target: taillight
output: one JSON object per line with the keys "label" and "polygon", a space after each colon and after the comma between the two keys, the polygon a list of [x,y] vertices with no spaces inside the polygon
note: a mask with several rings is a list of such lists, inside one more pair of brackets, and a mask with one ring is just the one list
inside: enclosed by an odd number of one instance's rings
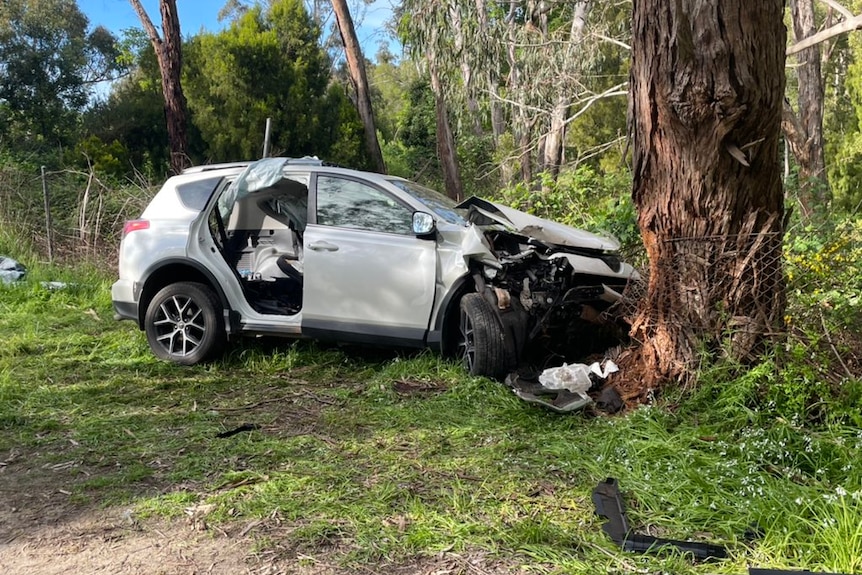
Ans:
{"label": "taillight", "polygon": [[125,222],[123,229],[123,237],[134,231],[143,230],[149,229],[151,223],[147,220],[130,220]]}

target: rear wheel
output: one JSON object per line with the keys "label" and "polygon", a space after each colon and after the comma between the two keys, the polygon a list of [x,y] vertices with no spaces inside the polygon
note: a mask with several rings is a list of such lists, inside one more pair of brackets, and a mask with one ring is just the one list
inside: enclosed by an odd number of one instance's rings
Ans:
{"label": "rear wheel", "polygon": [[485,376],[498,379],[504,375],[508,364],[506,360],[504,333],[499,320],[490,303],[477,293],[469,293],[462,297],[460,304],[458,354],[470,374]]}
{"label": "rear wheel", "polygon": [[184,365],[192,365],[210,358],[222,350],[225,339],[225,331],[221,305],[213,291],[204,284],[189,282],[178,282],[167,286],[158,292],[148,306],[144,323],[148,342],[154,354],[159,358]]}

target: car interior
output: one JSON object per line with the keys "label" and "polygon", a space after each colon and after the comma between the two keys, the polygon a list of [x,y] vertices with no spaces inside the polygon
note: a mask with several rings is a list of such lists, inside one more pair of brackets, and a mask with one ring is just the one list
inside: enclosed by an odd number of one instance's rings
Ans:
{"label": "car interior", "polygon": [[259,314],[293,315],[301,311],[303,282],[302,261],[302,240],[307,222],[308,189],[306,177],[298,176],[294,178],[285,178],[273,185],[247,194],[236,200],[223,226],[221,246],[224,258],[240,279],[247,300]]}

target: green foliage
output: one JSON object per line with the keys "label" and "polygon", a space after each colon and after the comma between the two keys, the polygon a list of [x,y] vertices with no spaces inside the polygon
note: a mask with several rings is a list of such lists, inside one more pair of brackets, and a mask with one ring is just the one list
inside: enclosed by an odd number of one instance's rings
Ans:
{"label": "green foliage", "polygon": [[588,165],[583,164],[572,170],[563,170],[555,182],[547,173],[540,174],[541,189],[534,189],[522,184],[499,191],[498,199],[506,204],[541,217],[599,233],[609,234],[619,239],[624,249],[634,249],[640,242],[635,209],[630,195],[631,185],[630,175],[617,173],[603,174]]}
{"label": "green foliage", "polygon": [[93,134],[87,138],[80,140],[76,145],[72,153],[72,161],[81,168],[87,170],[92,169],[99,173],[119,179],[128,172],[128,151],[125,146],[116,140],[106,143]]}
{"label": "green foliage", "polygon": [[[147,39],[136,51],[127,53],[126,57],[136,57],[134,67],[130,74],[114,83],[107,98],[93,103],[83,116],[83,126],[86,133],[104,142],[116,141],[128,151],[127,162],[124,166],[126,176],[133,176],[135,169],[153,179],[160,179],[167,173],[169,166],[169,155],[160,74],[155,54]],[[200,158],[203,146],[196,130],[190,125],[190,151],[194,158]],[[123,41],[137,46],[141,39],[135,35],[127,36]]]}
{"label": "green foliage", "polygon": [[88,21],[73,0],[7,0],[0,7],[0,117],[2,121],[0,133],[20,147],[36,149],[70,143],[76,128],[77,114],[87,101],[89,87],[87,83],[103,78],[116,67],[115,39],[108,31],[100,27],[88,32]]}
{"label": "green foliage", "polygon": [[810,228],[790,231],[786,242],[785,255],[788,290],[790,296],[787,320],[792,324],[822,326],[830,333],[844,331],[862,333],[862,218],[837,221],[834,228],[821,230]]}
{"label": "green foliage", "polygon": [[346,96],[329,87],[329,59],[318,43],[320,33],[300,0],[277,0],[265,6],[256,5],[238,15],[225,30],[218,33],[203,33],[191,39],[187,46],[183,81],[193,121],[206,144],[206,156],[215,161],[257,158],[262,152],[266,118],[272,118],[272,154],[291,156],[317,155],[326,159],[350,165],[364,165],[361,147],[352,148],[347,142],[361,134],[358,117],[345,109],[352,106]]}

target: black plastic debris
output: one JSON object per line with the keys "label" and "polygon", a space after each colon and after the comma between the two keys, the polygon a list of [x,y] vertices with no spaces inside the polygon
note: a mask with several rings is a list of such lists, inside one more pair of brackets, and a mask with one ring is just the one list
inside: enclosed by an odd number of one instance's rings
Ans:
{"label": "black plastic debris", "polygon": [[706,543],[671,540],[633,533],[630,528],[616,478],[609,478],[602,482],[593,490],[592,499],[596,510],[596,514],[609,520],[602,527],[604,532],[625,551],[644,553],[661,551],[662,549],[673,548],[692,555],[699,560],[727,558],[727,552],[725,547]]}
{"label": "black plastic debris", "polygon": [[216,438],[227,438],[232,436],[243,432],[247,432],[259,429],[259,426],[255,424],[245,423],[237,428],[216,434]]}
{"label": "black plastic debris", "polygon": [[12,258],[4,256],[0,256],[0,282],[10,284],[23,278],[26,274],[26,268],[21,264]]}

